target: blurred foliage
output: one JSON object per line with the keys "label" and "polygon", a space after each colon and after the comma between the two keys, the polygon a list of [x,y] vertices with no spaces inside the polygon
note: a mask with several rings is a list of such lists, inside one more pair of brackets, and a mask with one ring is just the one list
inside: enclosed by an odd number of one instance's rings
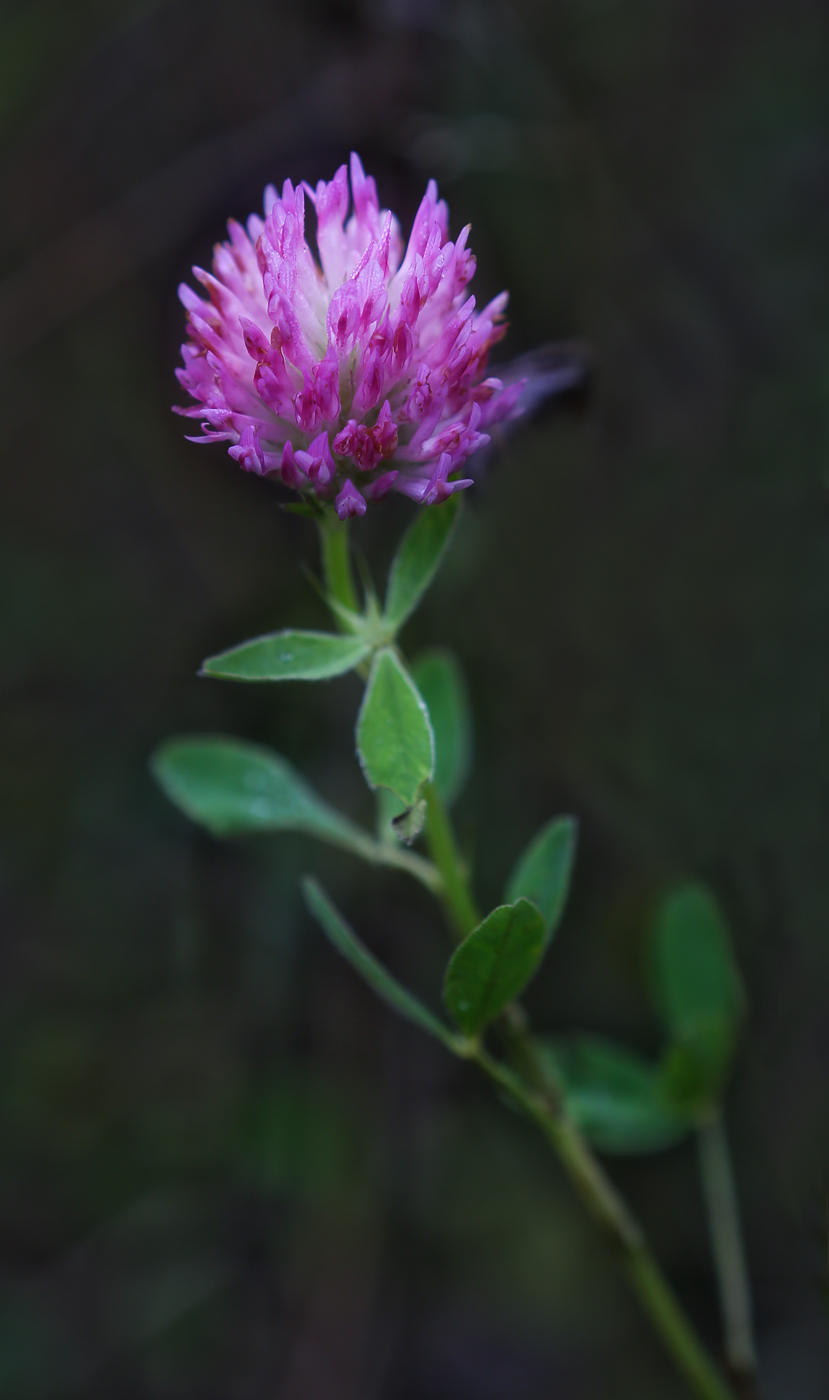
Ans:
{"label": "blurred foliage", "polygon": [[[224,731],[278,748],[329,799],[369,825],[373,814],[350,745],[360,688],[352,676],[317,688],[240,688],[195,678],[201,659],[260,631],[327,624],[298,566],[317,566],[311,525],[279,511],[275,491],[237,471],[221,451],[190,446],[169,411],[183,320],[174,289],[234,216],[258,206],[266,180],[326,176],[356,143],[389,205],[410,219],[428,173],[439,177],[455,230],[471,219],[480,297],[512,289],[511,355],[564,336],[585,340],[595,363],[593,390],[578,412],[555,412],[491,459],[445,566],[404,644],[452,646],[470,678],[478,758],[456,812],[489,908],[523,847],[554,811],[575,812],[581,833],[571,904],[529,1001],[536,1024],[559,1034],[586,1025],[652,1055],[660,1033],[647,1008],[640,934],[665,889],[687,874],[708,880],[727,911],[751,1011],[729,1103],[757,1303],[765,1396],[809,1400],[825,1394],[829,999],[825,858],[819,823],[818,701],[825,677],[827,410],[829,406],[829,36],[819,0],[716,4],[711,0],[520,0],[510,8],[480,0],[281,3],[277,0],[25,3],[0,8],[0,326],[5,464],[0,491],[0,905],[2,909],[0,1390],[16,1400],[88,1397],[521,1400],[673,1397],[676,1385],[539,1143],[464,1070],[377,1005],[337,961],[301,907],[296,875],[313,866],[370,946],[413,988],[437,986],[447,947],[426,899],[401,876],[372,874],[290,836],[220,846],[166,806],[147,772],[147,755],[170,732]],[[683,1145],[657,1158],[612,1164],[702,1329],[715,1344],[717,1323],[692,1155]],[[379,579],[411,511],[400,501],[362,521],[358,538]]]}

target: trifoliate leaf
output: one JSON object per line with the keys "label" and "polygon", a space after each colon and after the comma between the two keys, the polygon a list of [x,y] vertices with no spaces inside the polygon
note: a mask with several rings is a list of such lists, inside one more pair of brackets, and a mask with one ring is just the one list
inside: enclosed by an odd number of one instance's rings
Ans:
{"label": "trifoliate leaf", "polygon": [[413,677],[428,709],[435,738],[435,787],[446,805],[451,805],[464,786],[470,770],[472,754],[472,722],[466,687],[460,667],[452,653],[441,649],[422,654],[415,661],[412,667]]}
{"label": "trifoliate leaf", "polygon": [[278,633],[256,638],[206,660],[200,670],[203,675],[244,681],[323,680],[344,674],[360,664],[370,653],[370,644],[361,637],[295,630],[286,630]]}
{"label": "trifoliate leaf", "polygon": [[506,886],[505,899],[511,903],[523,896],[537,905],[545,921],[548,943],[552,937],[561,919],[568,895],[577,842],[577,823],[572,816],[552,819],[541,829],[520,858]]}
{"label": "trifoliate leaf", "polygon": [[719,906],[710,891],[701,884],[688,884],[677,890],[664,903],[656,919],[652,947],[653,984],[657,1007],[673,1045],[666,1055],[665,1074],[673,1095],[684,1103],[718,1097],[734,1048],[745,1003],[741,980],[732,951],[728,928]]}
{"label": "trifoliate leaf", "polygon": [[545,942],[545,924],[537,906],[522,898],[515,903],[496,908],[457,948],[447,968],[444,986],[444,997],[448,1010],[467,1035],[476,1035],[521,993],[536,971],[544,954]]}
{"label": "trifoliate leaf", "polygon": [[456,1038],[449,1029],[411,994],[396,981],[359,939],[317,881],[307,876],[301,883],[306,904],[334,946],[383,1000],[401,1015],[451,1048],[456,1049]]}
{"label": "trifoliate leaf", "polygon": [[363,855],[375,844],[369,835],[325,803],[282,756],[255,745],[222,736],[175,738],[160,746],[152,760],[152,772],[166,794],[185,814],[218,836],[271,831],[299,831]]}
{"label": "trifoliate leaf", "polygon": [[652,1152],[668,1147],[688,1134],[694,1125],[671,1102],[664,1092],[660,1068],[626,1047],[604,1038],[584,1035],[544,1046],[545,1056],[549,1056],[564,1092],[567,1110],[576,1125],[596,1148],[607,1153],[631,1154]]}
{"label": "trifoliate leaf", "polygon": [[366,780],[372,788],[388,788],[408,807],[413,807],[419,798],[423,784],[432,778],[434,770],[434,739],[427,709],[414,683],[392,649],[384,648],[376,653],[358,718],[356,734],[358,755]]}

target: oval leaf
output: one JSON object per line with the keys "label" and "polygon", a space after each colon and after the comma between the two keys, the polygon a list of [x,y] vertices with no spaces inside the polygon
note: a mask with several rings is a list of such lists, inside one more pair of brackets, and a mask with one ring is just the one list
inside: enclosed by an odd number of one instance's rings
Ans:
{"label": "oval leaf", "polygon": [[359,637],[298,630],[286,630],[278,633],[256,638],[206,660],[201,667],[201,675],[248,681],[313,680],[328,679],[350,671],[369,655],[370,645]]}
{"label": "oval leaf", "polygon": [[577,1036],[568,1041],[544,1047],[546,1055],[550,1057],[563,1089],[568,1113],[576,1125],[596,1148],[607,1153],[645,1153],[663,1149],[679,1141],[691,1131],[692,1123],[665,1098],[659,1068],[629,1049],[601,1037]]}
{"label": "oval leaf", "polygon": [[733,1022],[743,1010],[743,993],[732,951],[728,928],[719,906],[710,891],[701,884],[687,884],[665,900],[656,921],[653,945],[653,971],[658,1004],[669,1034],[680,1041],[692,1036],[699,1024],[715,1017]]}
{"label": "oval leaf", "polygon": [[503,1011],[510,1002],[521,993],[536,971],[543,957],[545,946],[545,923],[536,906],[522,897],[515,904],[498,907],[459,945],[448,966],[444,986],[444,997],[449,1011],[466,1034],[475,1035]]}
{"label": "oval leaf", "polygon": [[676,1098],[689,1101],[716,1098],[733,1051],[745,1002],[741,981],[733,955],[728,928],[716,901],[710,891],[700,884],[687,884],[665,900],[656,921],[652,949],[653,982],[657,1005],[666,1029],[676,1048],[667,1057],[666,1072]]}
{"label": "oval leaf", "polygon": [[445,804],[450,806],[464,786],[470,770],[472,751],[472,730],[470,708],[465,684],[459,664],[449,651],[435,650],[419,656],[412,667],[413,677],[427,706],[435,737],[435,785]]}
{"label": "oval leaf", "polygon": [[391,566],[386,593],[384,620],[396,631],[416,608],[436,573],[446,549],[460,505],[460,497],[456,492],[443,503],[422,508],[403,538]]}
{"label": "oval leaf", "polygon": [[208,736],[168,740],[156,753],[151,761],[152,772],[166,794],[185,814],[218,836],[240,833],[292,830],[302,832],[364,855],[374,844],[369,836],[323,801],[283,757],[268,750],[230,738]]}
{"label": "oval leaf", "polygon": [[505,889],[505,899],[512,904],[520,897],[527,898],[539,907],[545,922],[547,943],[551,939],[560,921],[568,895],[576,848],[578,825],[572,816],[552,819],[540,831],[519,859]]}
{"label": "oval leaf", "polygon": [[400,1014],[453,1049],[456,1047],[456,1038],[446,1026],[394,979],[361,942],[316,880],[307,876],[301,884],[307,906],[337,950],[348,960],[358,973],[378,995]]}
{"label": "oval leaf", "polygon": [[408,807],[414,806],[424,783],[432,778],[434,770],[434,740],[428,712],[414,683],[393,651],[385,647],[376,653],[358,718],[356,735],[358,756],[367,781],[372,788],[388,788]]}
{"label": "oval leaf", "polygon": [[697,1121],[710,1118],[711,1110],[719,1103],[734,1045],[734,1035],[722,1025],[709,1024],[698,1032],[694,1039],[684,1042],[672,1042],[665,1050],[661,1065],[661,1085],[663,1096],[676,1110]]}

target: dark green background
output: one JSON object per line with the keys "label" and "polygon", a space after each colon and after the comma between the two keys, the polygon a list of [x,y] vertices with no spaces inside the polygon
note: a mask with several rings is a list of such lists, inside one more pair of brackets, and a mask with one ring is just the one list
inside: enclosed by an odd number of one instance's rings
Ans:
{"label": "dark green background", "polygon": [[[457,813],[483,901],[493,902],[523,842],[555,811],[576,812],[583,834],[571,906],[529,1005],[541,1027],[590,1028],[656,1048],[641,967],[653,903],[677,876],[709,879],[729,914],[750,997],[751,1017],[729,1102],[768,1400],[818,1400],[829,1393],[826,1251],[829,1127],[829,965],[819,783],[819,695],[825,677],[829,410],[829,36],[820,0],[519,0],[515,5],[389,0],[384,5],[26,0],[0,7],[0,337],[4,464],[0,501],[0,914],[2,918],[0,1390],[12,1400],[275,1400],[668,1400],[681,1390],[544,1147],[474,1076],[381,1007],[336,958],[299,904],[297,875],[316,870],[370,944],[432,1002],[447,951],[439,921],[419,890],[293,838],[221,846],[187,825],[152,786],[146,759],[170,732],[219,729],[273,743],[343,808],[372,820],[351,737],[359,684],[250,689],[195,679],[203,656],[280,624],[325,625],[299,566],[317,564],[311,527],[278,509],[276,488],[240,474],[220,449],[189,446],[170,410],[183,320],[174,289],[194,261],[205,264],[227,217],[258,208],[266,180],[328,178],[354,143],[405,224],[432,173],[450,202],[453,231],[472,220],[479,298],[512,289],[509,355],[561,337],[586,341],[596,366],[588,400],[525,430],[470,493],[457,547],[404,641],[454,645],[471,677],[478,766]],[[691,1148],[613,1166],[706,1339],[718,1346],[717,1309]],[[401,500],[371,511],[356,535],[380,575],[411,509]]]}

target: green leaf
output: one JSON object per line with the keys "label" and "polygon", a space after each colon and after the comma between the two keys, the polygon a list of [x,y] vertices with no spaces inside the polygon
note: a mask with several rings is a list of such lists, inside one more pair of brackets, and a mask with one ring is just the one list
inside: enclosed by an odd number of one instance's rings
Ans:
{"label": "green leaf", "polygon": [[734,1040],[724,1027],[709,1026],[702,1034],[689,1043],[676,1042],[666,1047],[660,1068],[660,1079],[663,1096],[677,1111],[695,1120],[707,1117],[720,1099],[728,1066],[733,1050]]}
{"label": "green leaf", "polygon": [[438,569],[447,546],[460,504],[460,496],[456,492],[443,503],[422,508],[401,542],[392,564],[388,581],[384,614],[384,620],[396,631],[416,608]]}
{"label": "green leaf", "polygon": [[171,739],[157,750],[151,762],[152,771],[168,798],[193,820],[218,836],[269,831],[300,831],[365,856],[374,845],[369,836],[322,800],[284,758],[268,750],[230,738],[206,736]]}
{"label": "green leaf", "polygon": [[401,1015],[454,1050],[458,1047],[456,1038],[448,1028],[390,975],[358,938],[315,879],[307,877],[302,880],[303,894],[308,907],[334,946],[383,1000]]}
{"label": "green leaf", "polygon": [[427,706],[435,737],[435,785],[445,804],[449,806],[461,792],[469,773],[472,753],[472,724],[467,692],[460,666],[452,653],[441,649],[422,654],[413,664],[412,675]]}
{"label": "green leaf", "polygon": [[653,983],[657,1006],[673,1046],[666,1058],[666,1080],[677,1100],[690,1103],[718,1097],[734,1048],[744,1008],[744,996],[726,922],[710,890],[697,883],[681,887],[665,901],[656,919],[652,948]]}
{"label": "green leaf", "polygon": [[544,1046],[544,1054],[551,1059],[564,1093],[567,1110],[576,1125],[596,1148],[607,1153],[647,1153],[671,1146],[689,1133],[693,1124],[664,1096],[660,1069],[629,1049],[604,1038],[589,1036],[576,1036],[569,1040]]}
{"label": "green leaf", "polygon": [[361,637],[294,630],[284,631],[254,639],[206,660],[200,670],[203,675],[246,681],[321,680],[344,674],[355,667],[369,655],[371,645]]}
{"label": "green leaf", "polygon": [[496,908],[458,947],[448,965],[444,986],[444,996],[448,1009],[463,1031],[469,1035],[477,1034],[521,993],[538,968],[545,950],[545,924],[539,910],[526,899],[520,898],[516,903]]}
{"label": "green leaf", "polygon": [[505,900],[513,904],[520,896],[529,899],[539,907],[545,922],[547,944],[550,941],[560,921],[568,895],[576,848],[578,825],[573,817],[551,819],[540,831],[519,859],[505,888]]}
{"label": "green leaf", "polygon": [[428,712],[414,683],[392,649],[384,648],[376,653],[358,718],[356,735],[358,756],[367,781],[372,788],[388,788],[409,808],[418,801],[422,785],[432,778],[434,770],[434,740]]}
{"label": "green leaf", "polygon": [[733,1022],[743,1010],[743,994],[731,947],[730,935],[723,915],[711,892],[702,884],[686,884],[666,899],[658,915],[654,931],[653,963],[658,1004],[669,1034],[679,1040],[691,1039],[699,1025],[714,1017]]}

